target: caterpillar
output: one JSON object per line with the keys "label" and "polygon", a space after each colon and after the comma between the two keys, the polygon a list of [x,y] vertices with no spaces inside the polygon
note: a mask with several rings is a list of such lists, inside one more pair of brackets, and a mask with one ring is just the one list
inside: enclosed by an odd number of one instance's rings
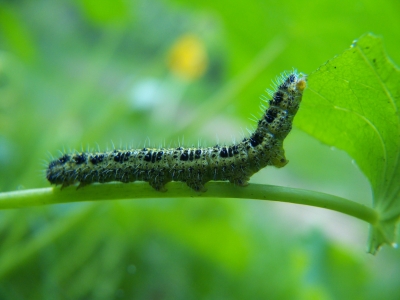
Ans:
{"label": "caterpillar", "polygon": [[184,182],[192,189],[199,192],[205,191],[204,185],[209,181],[228,181],[239,186],[246,186],[251,176],[267,165],[271,165],[279,168],[284,166],[288,163],[283,148],[283,141],[292,128],[293,119],[299,108],[303,92],[306,87],[306,76],[293,71],[289,74],[283,73],[277,80],[274,91],[267,90],[270,96],[269,105],[262,117],[258,122],[257,127],[253,133],[240,142],[229,145],[209,147],[150,148],[121,150],[116,150],[105,152],[96,152],[66,153],[57,159],[50,162],[46,171],[46,178],[52,184],[59,185],[63,188],[79,182],[78,188],[95,182],[100,183],[118,181],[126,183],[137,181],[147,181],[156,191],[166,191],[165,185],[171,181],[179,181]]}

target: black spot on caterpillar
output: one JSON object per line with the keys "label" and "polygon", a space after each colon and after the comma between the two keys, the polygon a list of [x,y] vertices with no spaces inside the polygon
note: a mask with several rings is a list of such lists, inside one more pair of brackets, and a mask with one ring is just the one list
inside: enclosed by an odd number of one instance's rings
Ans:
{"label": "black spot on caterpillar", "polygon": [[283,147],[283,141],[292,128],[292,122],[301,101],[303,92],[306,87],[306,76],[293,72],[288,75],[282,75],[277,81],[275,91],[269,91],[270,97],[269,106],[260,120],[256,129],[249,138],[245,138],[238,144],[200,148],[182,148],[184,147],[153,149],[149,148],[111,151],[102,153],[91,153],[65,154],[59,158],[50,162],[46,172],[46,177],[51,184],[62,184],[62,189],[79,181],[79,188],[95,182],[102,183],[113,181],[128,182],[145,181],[158,191],[165,191],[165,185],[171,181],[179,181],[184,182],[195,191],[205,191],[204,184],[211,180],[218,181],[228,181],[239,186],[246,186],[251,176],[267,165],[271,165],[279,168],[287,165]]}

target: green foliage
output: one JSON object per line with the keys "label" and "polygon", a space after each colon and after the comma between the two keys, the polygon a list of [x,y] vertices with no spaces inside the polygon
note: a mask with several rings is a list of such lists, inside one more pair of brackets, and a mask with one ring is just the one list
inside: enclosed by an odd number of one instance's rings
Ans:
{"label": "green foliage", "polygon": [[381,39],[369,34],[355,41],[351,48],[339,56],[329,61],[309,76],[309,86],[302,108],[302,112],[296,120],[296,125],[325,143],[344,150],[353,158],[370,181],[374,196],[373,206],[380,214],[379,223],[371,225],[369,252],[375,253],[380,246],[385,243],[390,245],[396,242],[395,230],[400,217],[400,117],[399,113],[400,105],[400,71],[389,59],[385,53]]}
{"label": "green foliage", "polygon": [[[0,191],[11,191],[48,186],[42,171],[51,155],[58,156],[58,149],[109,148],[111,143],[143,147],[143,143],[175,145],[185,137],[185,143],[215,144],[217,134],[220,142],[241,138],[240,130],[249,126],[248,117],[258,109],[258,97],[275,76],[294,67],[310,76],[310,86],[313,90],[319,76],[310,73],[328,58],[342,52],[354,38],[365,32],[374,32],[384,36],[387,51],[396,62],[400,62],[398,20],[400,12],[396,1],[360,1],[334,0],[308,4],[301,1],[209,1],[191,2],[178,0],[164,1],[19,1],[2,1],[0,10]],[[186,299],[190,298],[227,299],[398,299],[400,252],[385,246],[377,258],[363,254],[366,224],[340,214],[288,204],[277,205],[266,201],[237,201],[230,199],[148,199],[144,200],[62,204],[0,212],[0,299],[96,299],[129,298]],[[371,207],[368,183],[346,154],[331,149],[295,129],[284,143],[290,163],[280,171],[269,168],[253,177],[251,183],[274,184],[324,192],[353,200]],[[179,38],[188,33],[197,36],[207,48],[208,68],[203,77],[191,82],[182,82],[171,73],[166,62],[170,48]],[[297,118],[305,117],[313,96],[309,89]],[[146,102],[140,106],[138,99],[142,95]],[[388,202],[394,194],[380,197]],[[382,206],[381,213],[390,211]]]}

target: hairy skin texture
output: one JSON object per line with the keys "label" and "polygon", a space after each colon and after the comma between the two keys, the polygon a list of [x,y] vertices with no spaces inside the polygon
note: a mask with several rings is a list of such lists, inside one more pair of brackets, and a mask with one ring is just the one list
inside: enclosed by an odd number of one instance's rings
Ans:
{"label": "hairy skin texture", "polygon": [[269,106],[262,118],[258,122],[258,126],[253,134],[239,143],[227,146],[218,146],[202,148],[185,148],[181,147],[170,149],[162,148],[158,149],[150,148],[123,150],[117,150],[106,152],[67,154],[49,163],[46,176],[51,184],[62,184],[62,189],[79,181],[79,188],[91,183],[97,182],[102,183],[113,181],[127,182],[146,181],[155,189],[159,191],[166,191],[165,184],[171,181],[182,181],[196,191],[205,191],[204,184],[210,180],[219,181],[228,180],[236,185],[245,186],[252,175],[269,164],[279,168],[285,166],[288,162],[285,157],[283,146],[283,141],[292,128],[292,122],[301,101],[303,92],[306,87],[306,77],[293,72],[288,75],[279,79],[276,90],[271,93],[272,98],[269,102]]}

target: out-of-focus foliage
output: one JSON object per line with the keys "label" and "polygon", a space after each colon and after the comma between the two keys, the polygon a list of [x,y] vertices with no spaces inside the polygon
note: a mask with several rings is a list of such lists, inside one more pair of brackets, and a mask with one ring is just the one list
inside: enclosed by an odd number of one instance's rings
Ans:
{"label": "out-of-focus foliage", "polygon": [[[293,67],[307,74],[348,46],[351,40],[368,31],[383,35],[388,53],[395,61],[400,62],[400,54],[397,50],[400,33],[394,25],[398,23],[400,8],[396,1],[376,2],[325,1],[320,4],[309,4],[299,1],[236,1],[202,1],[195,4],[184,1],[19,1],[0,1],[0,191],[49,186],[43,177],[44,162],[61,150],[114,146],[176,145],[180,142],[210,144],[231,141],[231,137],[242,138],[240,132],[251,125],[247,118],[258,109],[258,97],[276,75]],[[59,205],[49,207],[0,212],[0,299],[105,298],[186,299],[190,298],[315,299],[349,298],[354,299],[399,298],[399,252],[385,248],[376,259],[361,252],[366,239],[367,225],[338,214],[291,205],[249,201],[172,200]],[[282,170],[267,169],[254,177],[252,181],[321,190],[370,205],[371,195],[367,181],[343,153],[329,149],[295,129],[284,144],[291,163]],[[187,47],[186,54],[199,60],[189,72],[176,72],[188,64],[172,55],[179,47]]]}

